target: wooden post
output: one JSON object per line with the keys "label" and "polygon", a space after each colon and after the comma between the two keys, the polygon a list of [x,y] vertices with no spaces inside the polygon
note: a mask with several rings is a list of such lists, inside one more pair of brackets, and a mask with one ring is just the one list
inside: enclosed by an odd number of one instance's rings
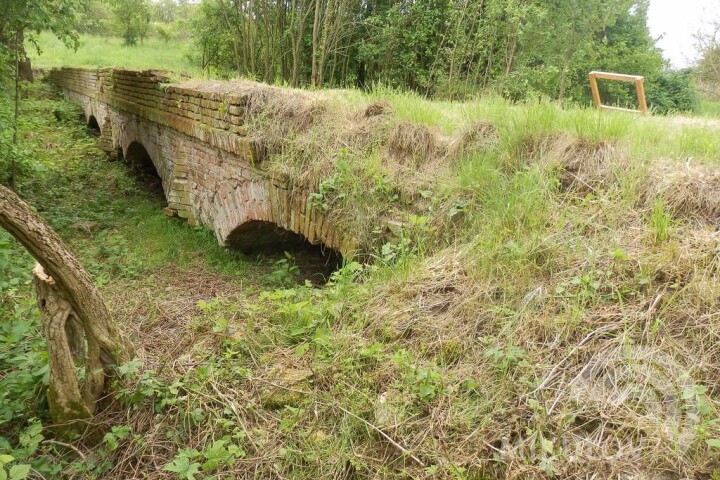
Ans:
{"label": "wooden post", "polygon": [[640,78],[642,79],[635,81],[637,95],[639,104],[640,111],[644,114],[647,114],[648,110],[645,93],[644,86],[644,78]]}
{"label": "wooden post", "polygon": [[[631,112],[635,113],[639,112],[643,114],[648,114],[648,109],[644,87],[644,76],[619,74],[615,73],[592,71],[589,75],[591,89],[594,103],[596,108],[600,109]],[[598,79],[635,83],[638,100],[638,110],[607,106],[602,104],[597,82]]]}
{"label": "wooden post", "polygon": [[594,104],[596,108],[600,109],[602,107],[599,90],[598,86],[597,79],[591,72],[589,76],[591,90]]}

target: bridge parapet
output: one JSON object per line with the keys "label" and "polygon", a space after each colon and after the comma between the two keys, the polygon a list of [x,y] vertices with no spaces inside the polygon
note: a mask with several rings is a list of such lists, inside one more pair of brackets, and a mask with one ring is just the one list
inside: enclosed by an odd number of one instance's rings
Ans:
{"label": "bridge parapet", "polygon": [[[203,224],[211,228],[222,244],[239,243],[242,247],[251,246],[252,239],[241,239],[238,232],[253,231],[241,227],[249,222],[267,222],[304,237],[312,244],[322,244],[345,255],[358,248],[355,240],[338,232],[323,212],[313,208],[308,198],[313,186],[292,184],[286,179],[273,178],[260,168],[265,152],[262,139],[252,138],[246,130],[247,110],[251,107],[248,83],[175,81],[170,73],[162,71],[63,68],[52,70],[49,74],[51,81],[62,89],[68,99],[82,104],[88,122],[93,117],[100,129],[101,147],[113,158],[126,158],[137,149],[129,150],[132,144],[141,145],[161,178],[169,208],[193,225]],[[253,83],[252,88],[264,88],[270,96],[280,89]]]}

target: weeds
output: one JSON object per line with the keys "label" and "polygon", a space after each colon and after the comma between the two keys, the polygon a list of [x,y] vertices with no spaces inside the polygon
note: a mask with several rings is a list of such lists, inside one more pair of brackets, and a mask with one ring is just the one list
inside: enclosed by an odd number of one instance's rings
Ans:
{"label": "weeds", "polygon": [[[0,314],[0,455],[3,471],[26,464],[46,477],[133,478],[144,474],[159,478],[505,478],[658,476],[661,472],[701,478],[718,476],[720,419],[717,349],[718,263],[713,167],[667,161],[687,147],[712,164],[713,139],[685,139],[653,119],[635,121],[584,110],[559,110],[551,104],[509,105],[495,98],[462,105],[424,101],[411,95],[389,93],[389,107],[370,117],[381,138],[406,121],[424,123],[429,129],[397,132],[396,153],[413,164],[414,172],[388,161],[387,145],[370,135],[363,142],[312,146],[327,133],[347,139],[368,134],[341,123],[323,134],[302,128],[324,121],[336,98],[323,107],[271,97],[269,107],[302,131],[268,166],[310,180],[313,207],[351,219],[339,227],[372,238],[370,265],[348,260],[321,289],[298,281],[297,257],[251,258],[221,249],[209,232],[166,218],[146,195],[139,193],[121,165],[106,162],[92,137],[52,114],[56,99],[30,103],[33,118],[23,136],[42,168],[24,178],[20,188],[69,243],[98,282],[115,317],[136,342],[140,358],[120,367],[112,398],[98,416],[99,444],[80,437],[70,445],[88,458],[82,462],[72,449],[53,444],[42,395],[47,365],[27,274],[32,262],[8,239],[0,243]],[[439,165],[426,148],[449,148],[460,126],[479,118],[493,124]],[[369,102],[384,91],[357,99],[351,91],[348,102]],[[72,228],[82,220],[96,223],[93,229]],[[304,164],[312,152],[321,152],[318,163]],[[421,138],[419,150],[411,151],[408,139]]]}

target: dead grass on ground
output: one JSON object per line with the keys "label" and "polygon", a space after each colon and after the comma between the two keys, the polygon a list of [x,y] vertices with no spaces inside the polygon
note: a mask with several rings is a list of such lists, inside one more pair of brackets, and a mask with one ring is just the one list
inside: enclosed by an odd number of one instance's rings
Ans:
{"label": "dead grass on ground", "polygon": [[689,161],[682,163],[663,161],[652,164],[640,198],[647,204],[651,204],[657,198],[662,199],[667,207],[677,216],[696,218],[716,224],[720,218],[720,172],[717,168],[704,165],[694,164]]}
{"label": "dead grass on ground", "polygon": [[521,149],[521,153],[525,158],[537,161],[556,172],[564,190],[571,190],[583,192],[591,192],[597,190],[606,190],[617,183],[622,176],[626,175],[629,169],[627,154],[619,145],[610,141],[595,141],[587,139],[571,137],[565,134],[556,133],[547,135],[535,135],[525,140]]}
{"label": "dead grass on ground", "polygon": [[[568,268],[547,284],[529,288],[526,296],[509,300],[494,285],[476,280],[466,267],[474,262],[471,249],[452,249],[434,255],[404,278],[388,282],[376,291],[368,307],[371,319],[366,336],[399,343],[417,356],[419,366],[440,371],[445,390],[426,407],[427,416],[409,419],[408,393],[389,384],[380,394],[381,414],[402,425],[397,433],[423,459],[438,449],[468,472],[497,470],[503,478],[541,478],[551,470],[557,478],[697,478],[720,466],[718,455],[706,446],[702,432],[707,420],[720,414],[714,394],[720,387],[717,309],[719,241],[716,233],[696,227],[675,236],[658,252],[636,232],[637,223],[621,233],[629,255],[622,259],[609,257],[593,263],[597,272],[614,272],[596,287],[589,301],[584,286],[572,280],[584,276],[588,266],[584,259],[567,258]],[[652,275],[651,283],[638,282],[642,270]],[[618,304],[616,295],[627,296]]]}

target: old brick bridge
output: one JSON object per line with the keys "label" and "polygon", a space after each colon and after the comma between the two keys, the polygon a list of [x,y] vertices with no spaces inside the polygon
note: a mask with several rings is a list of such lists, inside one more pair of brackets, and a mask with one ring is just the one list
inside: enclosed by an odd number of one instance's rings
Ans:
{"label": "old brick bridge", "polygon": [[260,169],[262,150],[257,140],[247,135],[245,128],[247,97],[229,82],[170,82],[167,72],[106,69],[98,70],[63,68],[50,71],[50,80],[62,89],[69,100],[83,105],[86,122],[100,132],[102,149],[112,158],[122,158],[135,164],[153,165],[161,180],[169,211],[185,219],[192,225],[203,224],[212,230],[221,244],[243,249],[277,241],[305,241],[331,249],[345,255],[356,248],[355,242],[336,231],[320,210],[311,207],[308,190],[281,179],[273,178]]}

